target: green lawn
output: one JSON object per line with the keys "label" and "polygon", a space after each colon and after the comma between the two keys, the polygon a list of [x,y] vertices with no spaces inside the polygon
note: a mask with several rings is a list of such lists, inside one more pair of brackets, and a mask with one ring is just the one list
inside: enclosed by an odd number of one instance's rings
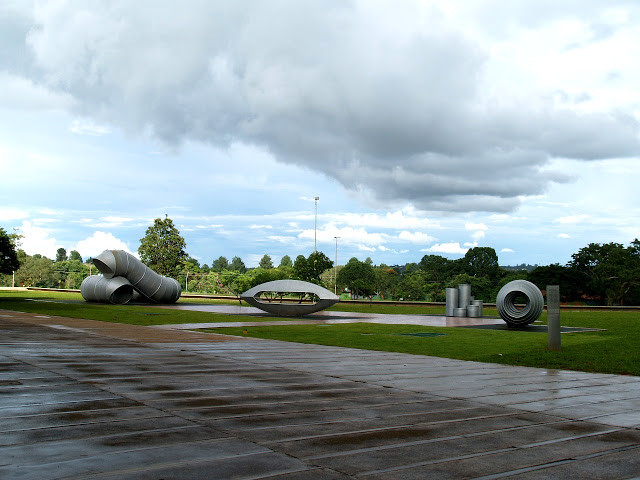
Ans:
{"label": "green lawn", "polygon": [[[407,353],[504,364],[576,370],[593,372],[640,375],[640,312],[577,312],[561,313],[561,325],[607,329],[603,331],[572,333],[562,333],[562,352],[547,351],[548,338],[546,332],[508,331],[483,329],[370,324],[362,323],[325,326],[272,326],[241,328],[220,328],[207,330],[217,333],[308,343]],[[440,336],[419,336],[401,335],[412,333],[427,333],[444,334]],[[546,322],[546,312],[540,319]]]}
{"label": "green lawn", "polygon": [[[270,318],[244,316],[182,310],[174,310],[144,305],[115,305],[91,303],[85,302],[79,293],[40,291],[0,291],[0,309],[95,320],[147,326],[152,325],[166,324],[249,321],[254,322],[259,321],[270,320]],[[180,303],[207,303],[220,302],[213,300],[198,302],[185,301],[181,298]]]}
{"label": "green lawn", "polygon": [[[626,311],[562,311],[561,325],[606,329],[605,331],[562,334],[562,352],[547,352],[547,333],[459,328],[430,327],[407,325],[386,325],[361,323],[324,326],[301,326],[297,325],[210,329],[216,333],[329,345],[398,352],[516,365],[567,369],[594,372],[640,375],[640,312]],[[14,292],[0,291],[0,309],[4,309],[141,325],[182,323],[272,320],[278,317],[253,317],[200,312],[167,310],[159,307],[91,304],[84,302],[79,294],[47,292]],[[441,313],[437,307],[424,307],[381,305],[343,305],[335,305],[333,309],[387,313]],[[402,334],[421,333],[444,334],[439,336],[413,336]],[[220,303],[220,301],[196,299],[196,303]],[[540,321],[547,321],[544,312]]]}

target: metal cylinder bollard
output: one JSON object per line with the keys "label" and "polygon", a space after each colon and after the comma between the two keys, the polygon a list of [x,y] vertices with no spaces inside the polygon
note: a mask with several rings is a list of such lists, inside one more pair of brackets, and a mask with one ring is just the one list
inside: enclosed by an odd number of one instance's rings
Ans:
{"label": "metal cylinder bollard", "polygon": [[446,316],[450,317],[454,316],[454,310],[458,305],[458,296],[459,296],[457,288],[446,288]]}
{"label": "metal cylinder bollard", "polygon": [[458,308],[466,308],[471,302],[471,284],[462,284],[458,286],[459,293],[458,304]]}
{"label": "metal cylinder bollard", "polygon": [[467,317],[472,318],[479,318],[480,316],[480,306],[478,305],[468,305],[466,311],[467,309]]}
{"label": "metal cylinder bollard", "polygon": [[472,305],[477,306],[479,311],[478,317],[483,317],[483,301],[481,300],[473,300],[472,303]]}
{"label": "metal cylinder bollard", "polygon": [[454,317],[466,317],[467,313],[467,308],[466,308],[459,307],[454,309]]}
{"label": "metal cylinder bollard", "polygon": [[548,339],[548,350],[559,351],[561,350],[561,339],[560,316],[560,304],[559,285],[547,285],[547,317]]}

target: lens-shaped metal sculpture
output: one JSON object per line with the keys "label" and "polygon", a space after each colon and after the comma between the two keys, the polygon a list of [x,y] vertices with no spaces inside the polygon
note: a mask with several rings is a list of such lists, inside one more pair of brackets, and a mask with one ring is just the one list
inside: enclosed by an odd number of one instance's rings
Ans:
{"label": "lens-shaped metal sculpture", "polygon": [[[252,288],[241,294],[241,299],[253,306],[269,313],[281,316],[302,316],[323,310],[339,301],[339,297],[332,292],[320,286],[307,282],[296,280],[277,280],[264,283]],[[283,302],[283,296],[287,293],[309,295],[317,297],[317,302],[311,303],[291,303]],[[274,300],[264,301],[260,295],[265,292],[278,292],[280,300]]]}
{"label": "lens-shaped metal sculpture", "polygon": [[[542,294],[538,287],[532,283],[524,280],[515,280],[502,287],[497,296],[496,304],[499,315],[506,322],[509,327],[518,327],[525,326],[537,320],[543,311],[544,303],[544,299]],[[516,303],[518,301],[524,301],[524,305],[519,307]]]}

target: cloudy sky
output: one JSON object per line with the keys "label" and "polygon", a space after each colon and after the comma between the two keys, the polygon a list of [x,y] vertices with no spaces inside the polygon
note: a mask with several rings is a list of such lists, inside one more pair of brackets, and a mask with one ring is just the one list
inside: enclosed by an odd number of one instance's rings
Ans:
{"label": "cloudy sky", "polygon": [[334,259],[337,236],[339,264],[354,256],[392,265],[416,261],[429,252],[457,259],[471,246],[495,247],[502,265],[565,263],[575,251],[591,242],[629,242],[640,235],[640,61],[640,4],[636,1],[562,0],[476,1],[201,1],[54,1],[2,0],[0,8],[0,227],[21,230],[25,251],[54,257],[57,248],[76,249],[85,257],[112,247],[135,252],[153,218],[170,216],[186,239],[188,253],[208,265],[219,256],[239,256],[251,267],[266,253],[274,259],[313,252],[316,195],[318,248]]}

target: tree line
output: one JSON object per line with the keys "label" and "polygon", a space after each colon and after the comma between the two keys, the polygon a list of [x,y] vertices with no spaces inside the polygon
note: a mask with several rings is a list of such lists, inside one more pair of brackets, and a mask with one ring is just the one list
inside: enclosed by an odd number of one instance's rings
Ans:
{"label": "tree line", "polygon": [[[640,242],[637,238],[627,246],[618,243],[590,244],[572,255],[567,265],[500,267],[495,249],[488,247],[470,248],[463,257],[453,260],[437,255],[425,255],[419,262],[402,265],[374,265],[370,257],[362,261],[355,257],[342,266],[337,266],[322,252],[313,252],[307,256],[299,255],[293,260],[285,254],[276,267],[267,253],[262,257],[257,268],[247,268],[241,258],[236,256],[229,261],[224,255],[212,260],[211,265],[201,264],[186,253],[186,242],[170,218],[157,219],[146,231],[138,250],[141,260],[159,273],[179,280],[185,292],[237,295],[261,283],[281,279],[298,279],[319,284],[353,298],[417,301],[444,301],[446,288],[465,283],[471,284],[474,297],[492,303],[501,287],[515,279],[529,280],[543,290],[550,284],[560,285],[562,302],[576,302],[600,305],[640,305]],[[0,227],[0,275],[0,285],[11,285],[15,278],[16,285],[77,289],[82,281],[94,268],[89,261],[84,263],[78,252],[59,249],[54,261],[40,255],[29,256],[19,248],[20,235],[6,233]]]}

